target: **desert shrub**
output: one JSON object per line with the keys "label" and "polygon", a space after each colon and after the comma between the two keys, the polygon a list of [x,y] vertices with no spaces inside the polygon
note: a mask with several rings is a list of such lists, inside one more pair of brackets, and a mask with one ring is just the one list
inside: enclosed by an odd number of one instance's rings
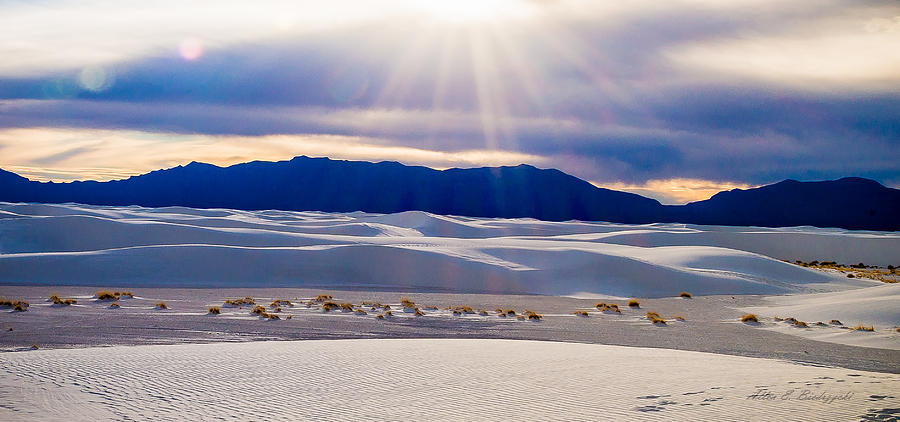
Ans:
{"label": "desert shrub", "polygon": [[667,323],[668,322],[660,317],[655,316],[651,318],[650,319],[650,320],[652,324],[661,325],[666,325]]}
{"label": "desert shrub", "polygon": [[479,315],[483,316],[487,316],[488,314],[488,312],[486,310],[482,309],[480,310],[479,311]]}
{"label": "desert shrub", "polygon": [[576,310],[574,313],[576,316],[586,317],[590,316],[589,315],[587,311]]}
{"label": "desert shrub", "polygon": [[518,320],[523,321],[526,319],[525,315],[520,315],[516,316],[517,321]]}
{"label": "desert shrub", "polygon": [[875,331],[874,326],[865,326],[861,324],[858,324],[857,326],[853,328],[854,330],[861,331],[873,332]]}
{"label": "desert shrub", "polygon": [[327,301],[323,303],[322,307],[325,312],[329,312],[333,310],[340,309],[341,306],[335,302],[331,301]]}
{"label": "desert shrub", "polygon": [[845,276],[848,278],[855,278],[855,275],[851,273],[849,273]]}
{"label": "desert shrub", "polygon": [[779,322],[783,321],[783,319],[779,317],[775,316],[774,318],[773,316],[773,320],[777,322]]}
{"label": "desert shrub", "polygon": [[356,315],[367,315],[367,312],[365,310],[361,309],[357,309],[355,312]]}
{"label": "desert shrub", "polygon": [[785,322],[793,324],[797,322],[798,322],[798,320],[792,317],[789,317],[784,319]]}
{"label": "desert shrub", "polygon": [[661,318],[660,314],[656,313],[658,312],[648,311],[646,314],[647,319],[657,318]]}
{"label": "desert shrub", "polygon": [[422,311],[417,308],[415,308],[415,312],[414,315],[417,316],[423,316],[425,315]]}
{"label": "desert shrub", "polygon": [[264,307],[260,305],[256,305],[250,312],[252,314],[263,316],[261,315],[265,313],[265,309]]}
{"label": "desert shrub", "polygon": [[814,324],[814,325],[819,326],[826,326],[828,325],[823,322],[819,321]]}
{"label": "desert shrub", "polygon": [[116,296],[114,293],[107,291],[98,291],[95,295],[95,297],[99,300],[118,300],[120,296]]}
{"label": "desert shrub", "polygon": [[404,297],[402,298],[401,299],[401,305],[404,307],[412,308],[416,307],[416,303],[411,300],[408,298]]}
{"label": "desert shrub", "polygon": [[218,315],[221,313],[221,309],[219,307],[213,306],[208,308],[208,314],[217,315]]}
{"label": "desert shrub", "polygon": [[686,318],[680,315],[675,315],[674,318],[675,319],[679,321],[686,321]]}
{"label": "desert shrub", "polygon": [[77,300],[69,298],[63,299],[56,295],[51,295],[50,300],[54,305],[58,305],[67,306],[78,303],[77,302]]}
{"label": "desert shrub", "polygon": [[683,298],[688,298],[688,299],[692,298],[692,294],[688,292],[682,292],[678,295]]}
{"label": "desert shrub", "polygon": [[599,309],[604,307],[608,307],[608,305],[606,303],[602,302],[595,304],[595,307]]}
{"label": "desert shrub", "polygon": [[119,309],[120,307],[120,305],[116,302],[114,302],[109,305],[110,310],[111,309]]}
{"label": "desert shrub", "polygon": [[455,316],[461,316],[462,314],[459,310],[455,309],[453,310],[452,311],[452,315]]}
{"label": "desert shrub", "polygon": [[604,312],[609,313],[609,312],[616,313],[621,313],[621,312],[617,304],[601,304],[604,305],[599,308],[600,312]]}
{"label": "desert shrub", "polygon": [[163,310],[168,309],[168,307],[166,303],[164,302],[159,302],[155,304],[156,309]]}
{"label": "desert shrub", "polygon": [[497,313],[504,313],[504,310],[500,308],[496,308],[495,311]]}
{"label": "desert shrub", "polygon": [[280,313],[278,312],[282,312],[282,308],[280,307],[275,307],[273,310],[273,312]]}
{"label": "desert shrub", "polygon": [[330,295],[325,294],[321,294],[317,296],[314,301],[321,303],[332,299],[334,298]]}
{"label": "desert shrub", "polygon": [[224,302],[224,306],[231,307],[241,307],[245,305],[255,305],[255,299],[251,297],[247,296],[248,297],[233,299],[226,299]]}
{"label": "desert shrub", "polygon": [[278,300],[276,300],[272,302],[269,306],[271,308],[279,308],[282,306],[286,306],[293,307],[294,305],[290,300],[282,299]]}
{"label": "desert shrub", "polygon": [[808,328],[809,326],[806,322],[797,320],[793,324],[794,326],[800,328]]}
{"label": "desert shrub", "polygon": [[126,297],[131,298],[135,297],[131,291],[116,291],[112,294],[120,298]]}
{"label": "desert shrub", "polygon": [[632,299],[628,301],[628,306],[630,307],[639,308],[640,306],[640,302],[636,299]]}
{"label": "desert shrub", "polygon": [[535,312],[534,311],[526,310],[524,314],[529,320],[540,320],[542,319],[542,315]]}
{"label": "desert shrub", "polygon": [[507,314],[502,312],[496,315],[499,317],[506,318],[507,316]]}
{"label": "desert shrub", "polygon": [[286,315],[285,319],[289,320],[292,319],[292,315],[288,314],[290,315]]}
{"label": "desert shrub", "polygon": [[280,317],[277,315],[272,313],[269,313],[265,314],[265,317],[270,320],[280,320]]}
{"label": "desert shrub", "polygon": [[504,311],[505,314],[509,316],[516,316],[516,312],[515,311],[511,309],[508,309]]}
{"label": "desert shrub", "polygon": [[382,319],[382,320],[384,319],[384,315],[383,314],[380,314],[376,315],[377,320],[378,319]]}
{"label": "desert shrub", "polygon": [[384,316],[389,317],[393,316],[392,311],[389,310],[384,312]]}
{"label": "desert shrub", "polygon": [[349,302],[345,302],[340,305],[341,310],[345,312],[351,312],[355,309],[354,308],[353,304]]}
{"label": "desert shrub", "polygon": [[836,319],[834,319],[830,321],[830,324],[835,325],[843,325],[842,322]]}
{"label": "desert shrub", "polygon": [[750,322],[757,323],[759,322],[757,315],[750,313],[751,314],[746,314],[741,317],[741,322],[748,323]]}
{"label": "desert shrub", "polygon": [[23,302],[19,301],[21,302],[14,302],[13,307],[13,311],[16,312],[24,312],[28,310],[28,307],[27,302]]}
{"label": "desert shrub", "polygon": [[389,304],[385,304],[387,305],[384,305],[383,310],[388,311],[386,310],[390,310],[392,309],[390,305]]}

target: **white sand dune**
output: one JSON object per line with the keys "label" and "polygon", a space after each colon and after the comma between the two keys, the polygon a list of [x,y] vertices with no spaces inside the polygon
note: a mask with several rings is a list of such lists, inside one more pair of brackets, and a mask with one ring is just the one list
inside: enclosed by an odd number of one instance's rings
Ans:
{"label": "white sand dune", "polygon": [[[884,284],[866,288],[840,292],[828,293],[776,296],[766,298],[771,306],[745,308],[745,310],[767,318],[761,323],[766,328],[789,334],[801,336],[817,340],[852,345],[900,350],[900,337],[895,330],[900,324],[900,284]],[[798,328],[788,323],[771,320],[775,317],[785,318],[792,317],[808,323],[821,322],[828,324],[828,327]],[[857,331],[849,329],[860,324],[873,327],[875,332]],[[843,325],[829,324],[832,320],[839,320]]]}
{"label": "white sand dune", "polygon": [[233,343],[42,350],[2,354],[0,365],[0,419],[7,421],[30,420],[348,420],[807,420],[814,421],[890,417],[900,405],[900,375],[793,364],[780,361],[671,350],[585,344],[504,340],[420,339],[416,340],[345,340]]}
{"label": "white sand dune", "polygon": [[696,294],[774,294],[811,292],[872,285],[865,281],[843,279],[837,275],[806,269],[778,260],[806,257],[809,250],[819,251],[818,259],[830,258],[877,263],[900,249],[900,236],[889,233],[851,233],[811,228],[771,229],[707,227],[668,224],[634,225],[576,222],[544,222],[531,219],[485,219],[434,215],[422,212],[406,212],[392,215],[270,211],[200,210],[177,207],[158,208],[0,203],[0,283],[154,286],[216,286],[375,287],[386,289],[567,295],[578,294],[655,297],[672,296],[686,290]]}

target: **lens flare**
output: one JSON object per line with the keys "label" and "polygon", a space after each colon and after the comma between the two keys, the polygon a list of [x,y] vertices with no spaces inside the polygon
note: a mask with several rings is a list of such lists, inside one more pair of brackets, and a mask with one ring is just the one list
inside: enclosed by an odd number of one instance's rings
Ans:
{"label": "lens flare", "polygon": [[201,39],[193,38],[189,38],[182,41],[179,46],[179,52],[182,58],[189,61],[193,61],[201,57],[204,53],[204,45]]}
{"label": "lens flare", "polygon": [[111,73],[100,67],[91,66],[83,69],[79,74],[77,79],[80,86],[84,89],[93,92],[101,92],[112,86],[113,78]]}

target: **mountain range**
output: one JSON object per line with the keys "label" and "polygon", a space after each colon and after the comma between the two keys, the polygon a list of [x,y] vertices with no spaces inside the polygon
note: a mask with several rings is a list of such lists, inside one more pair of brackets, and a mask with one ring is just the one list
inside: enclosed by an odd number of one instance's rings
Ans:
{"label": "mountain range", "polygon": [[541,169],[528,165],[440,170],[391,162],[344,161],[300,156],[288,161],[272,162],[257,161],[222,167],[197,162],[114,181],[81,181],[62,183],[32,181],[8,171],[0,170],[0,201],[55,203],[72,202],[95,205],[181,206],[199,208],[227,208],[245,210],[271,209],[305,211],[392,213],[413,210],[442,214],[479,217],[527,217],[553,221],[578,220],[629,223],[675,222],[699,224],[777,227],[804,225],[862,230],[900,230],[900,190],[889,188],[869,179],[850,177],[832,181],[804,182],[788,180],[754,189],[723,191],[706,200],[682,205],[662,205],[658,201],[634,194],[597,187],[588,182],[555,169]]}

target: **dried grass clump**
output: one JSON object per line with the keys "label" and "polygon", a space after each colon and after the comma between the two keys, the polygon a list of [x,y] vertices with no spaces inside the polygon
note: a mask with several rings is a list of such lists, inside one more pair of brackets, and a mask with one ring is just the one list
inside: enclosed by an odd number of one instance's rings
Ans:
{"label": "dried grass clump", "polygon": [[861,324],[858,324],[857,326],[853,328],[854,330],[859,331],[875,332],[874,326],[865,326]]}
{"label": "dried grass clump", "polygon": [[607,304],[603,303],[601,307],[599,307],[600,312],[613,313],[621,313],[621,312],[617,304]]}
{"label": "dried grass clump", "polygon": [[252,314],[263,316],[261,315],[265,313],[265,309],[264,307],[260,305],[256,305],[250,312]]}
{"label": "dried grass clump", "polygon": [[213,306],[208,308],[208,314],[214,315],[218,315],[222,312],[221,311],[220,307]]}
{"label": "dried grass clump", "polygon": [[792,324],[796,327],[801,328],[808,328],[809,326],[806,322],[802,321],[796,321]]}
{"label": "dried grass clump", "polygon": [[278,315],[271,313],[264,313],[259,316],[261,316],[267,319],[272,320],[280,320],[280,318]]}
{"label": "dried grass clump", "polygon": [[77,300],[69,298],[63,299],[56,295],[52,295],[49,300],[55,305],[67,306],[78,303],[77,302]]}
{"label": "dried grass clump", "polygon": [[133,292],[129,291],[116,291],[112,294],[120,298],[134,298]]}
{"label": "dried grass clump", "polygon": [[746,314],[741,317],[741,322],[748,323],[752,322],[753,323],[758,323],[759,321],[757,315],[750,313],[751,314]]}
{"label": "dried grass clump", "polygon": [[661,318],[660,314],[654,311],[648,311],[646,314],[647,319],[650,319],[654,317],[659,318]]}
{"label": "dried grass clump", "polygon": [[340,305],[341,310],[344,312],[351,312],[354,310],[354,306],[353,304],[349,302],[345,302]]}
{"label": "dried grass clump", "polygon": [[828,325],[823,322],[819,321],[814,324],[814,325],[823,327]]}
{"label": "dried grass clump", "polygon": [[27,311],[27,308],[31,305],[25,301],[11,301],[3,298],[0,302],[0,307],[12,307],[14,312],[22,312]]}
{"label": "dried grass clump", "polygon": [[385,311],[384,314],[385,317],[392,317],[393,315],[392,311],[388,310],[389,311]]}
{"label": "dried grass clump", "polygon": [[387,305],[384,305],[382,309],[386,311],[392,309],[390,305],[389,304],[385,304]]}
{"label": "dried grass clump", "polygon": [[595,304],[595,307],[599,309],[604,307],[608,307],[608,306],[605,302],[602,302]]}
{"label": "dried grass clump", "polygon": [[680,297],[685,298],[691,299],[692,298],[692,294],[688,292],[681,292],[679,295]]}
{"label": "dried grass clump", "polygon": [[253,305],[256,303],[254,298],[247,296],[247,297],[235,299],[226,299],[224,302],[224,306],[231,307],[241,307],[245,305]]}
{"label": "dried grass clump", "polygon": [[271,308],[280,308],[281,306],[285,306],[294,307],[294,305],[290,300],[284,299],[280,299],[272,302],[269,306]]}
{"label": "dried grass clump", "polygon": [[327,301],[323,303],[322,307],[323,311],[328,312],[329,312],[333,310],[340,309],[341,307],[342,306],[337,303],[332,301]]}
{"label": "dried grass clump", "polygon": [[158,302],[157,304],[156,302],[155,308],[158,310],[165,310],[169,308],[165,302]]}
{"label": "dried grass clump", "polygon": [[651,318],[650,319],[651,323],[657,325],[666,325],[667,323],[668,322],[664,319],[657,317],[653,317]]}
{"label": "dried grass clump", "polygon": [[515,311],[511,309],[508,309],[503,312],[508,316],[516,316],[516,312]]}
{"label": "dried grass clump", "polygon": [[780,322],[784,320],[783,319],[779,317],[775,316],[774,318],[773,316],[773,320],[776,322]]}
{"label": "dried grass clump", "polygon": [[529,320],[533,320],[537,321],[542,319],[542,315],[535,312],[534,311],[526,310],[524,314]]}
{"label": "dried grass clump", "polygon": [[589,317],[589,313],[586,311],[577,310],[573,313],[577,316],[585,317]]}
{"label": "dried grass clump", "polygon": [[686,318],[680,315],[676,315],[673,317],[675,320],[682,321],[686,321]]}
{"label": "dried grass clump", "polygon": [[640,302],[636,299],[633,299],[629,300],[627,305],[630,307],[636,308],[640,308]]}
{"label": "dried grass clump", "polygon": [[110,310],[111,309],[119,309],[120,307],[120,305],[116,302],[114,302],[109,305]]}
{"label": "dried grass clump", "polygon": [[472,307],[465,305],[461,306],[448,307],[448,309],[454,311],[467,314],[474,314],[475,312]]}
{"label": "dried grass clump", "polygon": [[401,298],[401,302],[402,307],[409,308],[415,308],[416,306],[415,302],[406,297],[402,297],[404,298]]}
{"label": "dried grass clump", "polygon": [[330,295],[324,294],[320,294],[313,300],[316,302],[320,303],[331,300],[334,298]]}
{"label": "dried grass clump", "polygon": [[414,315],[418,317],[418,316],[422,316],[426,315],[418,308],[415,308],[415,310]]}
{"label": "dried grass clump", "polygon": [[520,315],[516,316],[517,320],[523,321],[527,318],[523,315]]}
{"label": "dried grass clump", "polygon": [[836,319],[834,319],[830,321],[830,324],[835,325],[843,325],[842,322]]}
{"label": "dried grass clump", "polygon": [[376,318],[382,320],[385,318],[383,314],[380,314],[376,315]]}
{"label": "dried grass clump", "polygon": [[462,314],[463,313],[458,310],[454,309],[453,311],[452,309],[452,315],[455,316],[461,316]]}
{"label": "dried grass clump", "polygon": [[794,324],[798,322],[798,320],[792,317],[787,317],[789,318],[785,318],[784,321],[785,322],[792,324]]}
{"label": "dried grass clump", "polygon": [[487,310],[482,309],[478,312],[480,316],[488,316],[489,314]]}
{"label": "dried grass clump", "polygon": [[111,292],[107,291],[98,291],[95,295],[96,299],[99,300],[118,300],[119,298],[120,297]]}
{"label": "dried grass clump", "polygon": [[356,315],[367,315],[367,312],[365,310],[361,309],[357,309],[355,312]]}

